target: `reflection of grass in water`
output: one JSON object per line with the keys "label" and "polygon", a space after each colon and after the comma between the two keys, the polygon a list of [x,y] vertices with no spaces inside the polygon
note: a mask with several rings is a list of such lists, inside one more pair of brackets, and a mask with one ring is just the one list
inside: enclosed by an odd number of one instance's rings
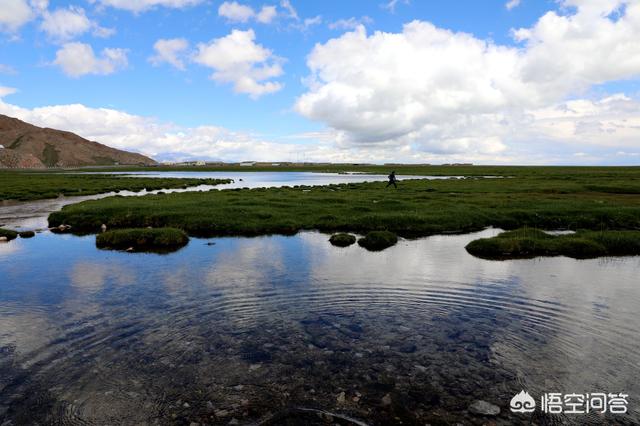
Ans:
{"label": "reflection of grass in water", "polygon": [[372,231],[367,233],[365,237],[360,239],[358,242],[359,245],[371,251],[378,251],[383,250],[396,244],[398,240],[397,235],[391,232],[387,231]]}
{"label": "reflection of grass in water", "polygon": [[66,174],[51,172],[43,172],[31,171],[27,172],[7,171],[0,171],[0,200],[12,199],[17,200],[31,200],[51,198],[56,198],[61,194],[67,196],[90,195],[121,190],[127,190],[136,192],[144,189],[151,190],[174,188],[182,188],[206,184],[215,185],[228,182],[227,180],[213,179],[146,178],[131,177],[111,175]]}
{"label": "reflection of grass in water", "polygon": [[516,230],[502,233],[494,237],[476,240],[468,244],[466,248],[469,253],[479,257],[493,259],[520,258],[528,258],[538,256],[553,256],[562,255],[575,258],[591,258],[610,255],[635,255],[640,254],[640,231],[579,231],[575,234],[554,236],[535,229],[520,228]]}
{"label": "reflection of grass in water", "polygon": [[356,242],[356,237],[353,235],[345,233],[339,233],[331,236],[329,241],[335,246],[342,247],[346,247],[351,245]]}
{"label": "reflection of grass in water", "polygon": [[136,250],[159,250],[163,251],[168,250],[177,249],[187,244],[189,240],[188,236],[182,230],[171,228],[160,228],[158,229],[123,229],[110,231],[97,235],[96,240],[96,245],[100,248],[127,249],[132,248]]}

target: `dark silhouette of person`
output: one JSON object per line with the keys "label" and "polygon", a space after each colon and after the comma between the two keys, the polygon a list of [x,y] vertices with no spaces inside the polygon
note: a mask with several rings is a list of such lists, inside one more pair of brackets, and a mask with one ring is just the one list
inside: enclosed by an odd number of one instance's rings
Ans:
{"label": "dark silhouette of person", "polygon": [[386,187],[384,188],[387,188],[392,185],[397,189],[397,181],[395,173],[395,171],[392,171],[390,175],[388,177],[389,181]]}

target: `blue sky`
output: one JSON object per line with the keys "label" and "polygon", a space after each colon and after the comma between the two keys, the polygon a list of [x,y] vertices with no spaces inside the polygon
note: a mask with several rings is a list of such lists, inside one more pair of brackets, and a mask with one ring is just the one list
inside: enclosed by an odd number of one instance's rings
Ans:
{"label": "blue sky", "polygon": [[[266,159],[301,157],[311,160],[442,162],[454,161],[505,162],[635,164],[640,151],[635,108],[640,87],[640,48],[633,46],[633,37],[640,38],[636,7],[623,0],[516,1],[509,5],[503,0],[442,2],[430,1],[249,1],[227,2],[207,0],[96,0],[54,1],[0,0],[6,7],[0,15],[0,113],[12,114],[40,125],[60,126],[108,144],[147,153],[161,158]],[[159,59],[158,40],[180,40],[182,48],[173,53],[174,61]],[[620,47],[627,64],[612,62],[611,43]],[[613,42],[602,33],[612,25]],[[624,111],[624,123],[617,123],[618,110]],[[556,67],[568,56],[572,60],[566,67]],[[514,128],[528,125],[526,135]],[[259,16],[265,6],[272,12]],[[468,55],[469,70],[463,66]]]}

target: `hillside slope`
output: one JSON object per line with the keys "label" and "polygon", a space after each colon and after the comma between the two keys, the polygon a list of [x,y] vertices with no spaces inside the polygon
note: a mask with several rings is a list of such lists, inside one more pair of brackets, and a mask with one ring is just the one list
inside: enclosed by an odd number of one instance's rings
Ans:
{"label": "hillside slope", "polygon": [[124,164],[130,165],[134,164],[153,165],[157,164],[154,160],[143,155],[120,150],[96,142],[90,141],[70,132],[46,128],[41,128],[11,117],[0,115],[0,144],[5,148],[0,148],[0,167],[9,168],[73,167]]}

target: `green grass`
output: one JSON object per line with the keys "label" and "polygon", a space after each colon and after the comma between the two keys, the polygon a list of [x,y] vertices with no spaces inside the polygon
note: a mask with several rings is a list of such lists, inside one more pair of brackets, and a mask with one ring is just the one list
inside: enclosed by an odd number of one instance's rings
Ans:
{"label": "green grass", "polygon": [[0,228],[0,237],[6,237],[9,241],[14,239],[17,238],[18,234],[16,231]]}
{"label": "green grass", "polygon": [[481,239],[473,241],[466,246],[467,252],[480,258],[496,259],[529,258],[539,256],[557,256],[561,255],[574,258],[594,258],[604,256],[640,255],[640,231],[579,231],[574,234],[554,236],[545,233],[539,230],[525,228],[502,233],[494,237]]}
{"label": "green grass", "polygon": [[227,182],[226,180],[210,179],[145,178],[131,177],[112,175],[80,174],[71,174],[54,172],[20,171],[5,171],[0,171],[0,200],[18,200],[22,201],[51,198],[55,198],[61,195],[69,196],[90,195],[121,190],[138,191],[145,189],[152,190],[175,188],[181,188],[203,184],[214,185]]}
{"label": "green grass", "polygon": [[[447,233],[462,233],[481,230],[489,226],[512,230],[524,226],[546,229],[593,229],[640,230],[640,197],[636,192],[640,186],[640,169],[631,177],[626,170],[618,174],[611,171],[604,177],[598,170],[591,176],[567,168],[562,176],[532,176],[503,179],[452,179],[432,181],[418,180],[400,182],[399,189],[385,189],[385,182],[308,187],[213,191],[205,193],[168,194],[139,197],[112,197],[68,206],[48,217],[52,227],[63,223],[72,225],[75,232],[98,232],[103,222],[110,229],[140,227],[178,227],[195,236],[290,234],[306,229],[315,229],[326,232],[354,232],[363,234],[376,230],[388,230],[406,238]],[[595,191],[589,187],[595,184],[601,185],[607,189]]]}
{"label": "green grass", "polygon": [[184,246],[188,243],[189,239],[186,233],[180,229],[170,228],[149,229],[146,228],[142,229],[122,229],[109,231],[96,235],[96,247],[104,248],[125,250],[131,248],[137,251],[168,251],[175,250]]}
{"label": "green grass", "polygon": [[397,235],[392,232],[386,231],[372,231],[367,233],[365,237],[358,240],[358,244],[368,250],[373,251],[380,251],[392,246],[396,244],[398,240]]}
{"label": "green grass", "polygon": [[346,233],[338,233],[331,236],[329,240],[332,245],[340,247],[346,247],[352,245],[356,242],[356,236]]}

